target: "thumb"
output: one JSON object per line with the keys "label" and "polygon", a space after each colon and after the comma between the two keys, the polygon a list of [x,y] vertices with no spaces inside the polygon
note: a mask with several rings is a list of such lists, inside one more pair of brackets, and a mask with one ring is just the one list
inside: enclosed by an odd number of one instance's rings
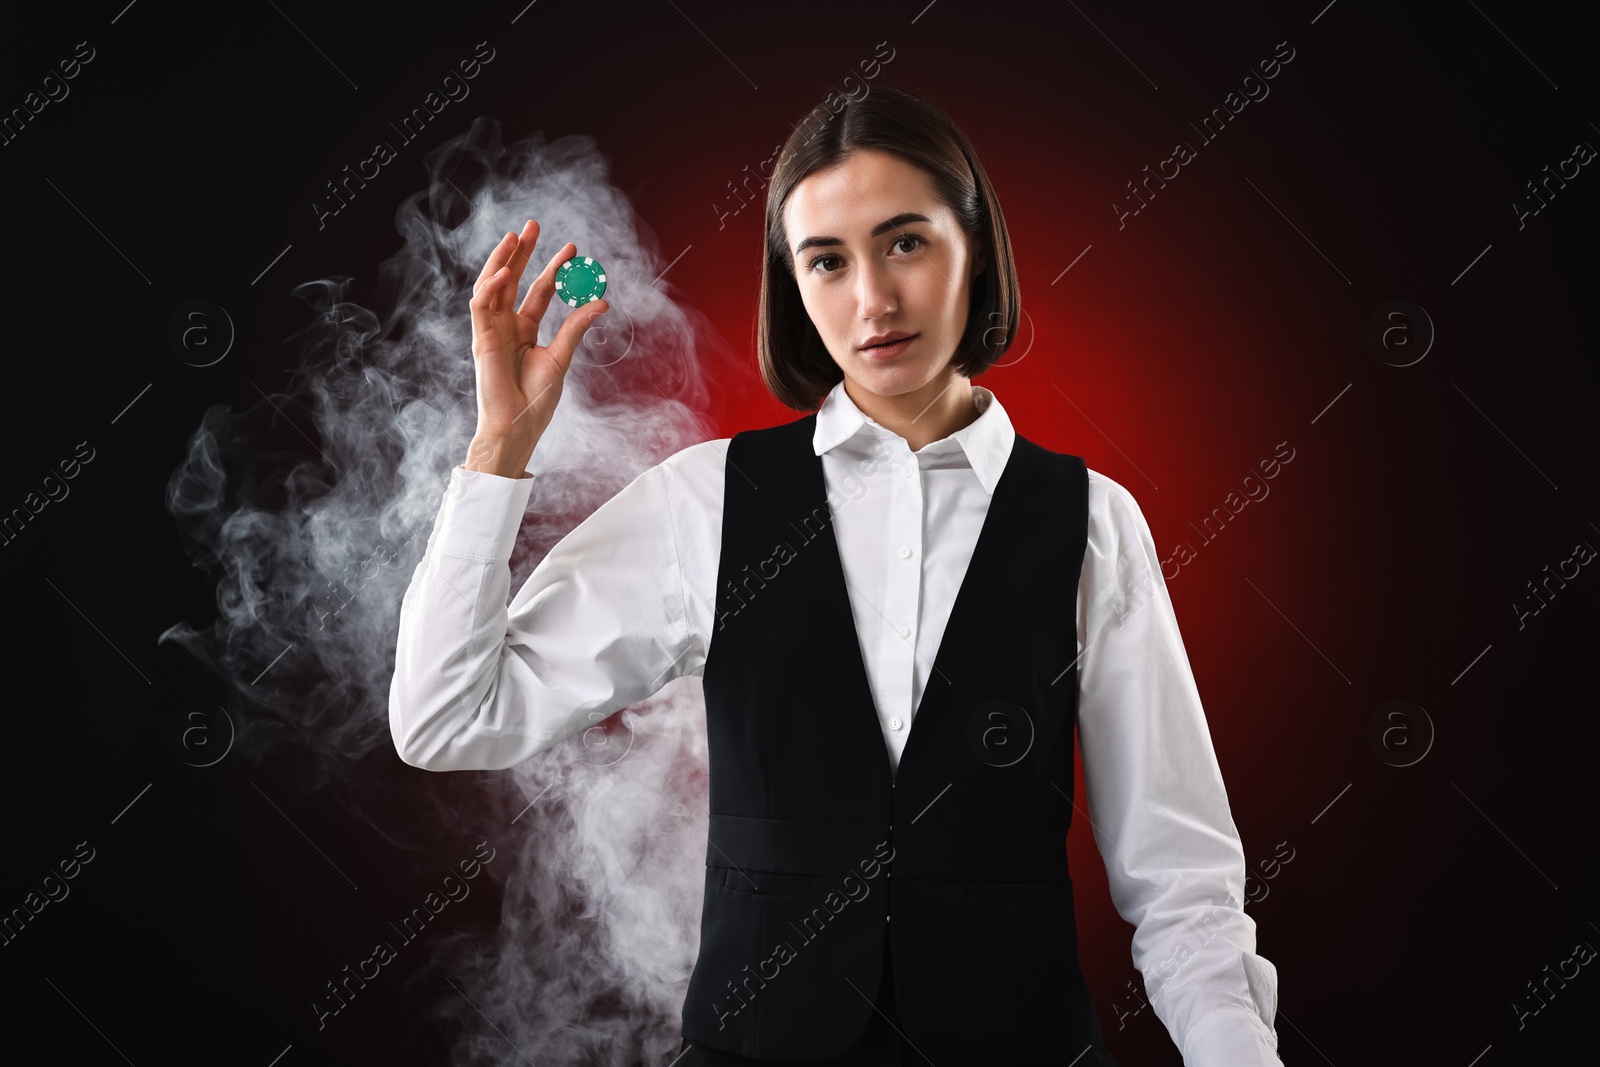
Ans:
{"label": "thumb", "polygon": [[569,363],[575,349],[594,322],[610,308],[608,302],[602,299],[583,306],[568,317],[549,347],[551,352],[559,358],[564,366]]}

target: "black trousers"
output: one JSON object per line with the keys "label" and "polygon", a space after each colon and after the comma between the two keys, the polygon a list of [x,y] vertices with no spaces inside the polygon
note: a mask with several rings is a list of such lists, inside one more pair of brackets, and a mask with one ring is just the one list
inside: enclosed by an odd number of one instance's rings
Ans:
{"label": "black trousers", "polygon": [[[902,1036],[904,1028],[894,1006],[894,982],[888,942],[885,938],[884,977],[871,1021],[859,1043],[842,1056],[822,1061],[810,1061],[824,1067],[933,1067],[939,1054],[938,1049],[917,1049]],[[791,1067],[777,1062],[745,1057],[697,1045],[684,1041],[678,1057],[671,1062],[671,1067]],[[1063,1061],[1062,1067],[1087,1067],[1120,1067],[1103,1045],[1095,1045],[1075,1060]]]}

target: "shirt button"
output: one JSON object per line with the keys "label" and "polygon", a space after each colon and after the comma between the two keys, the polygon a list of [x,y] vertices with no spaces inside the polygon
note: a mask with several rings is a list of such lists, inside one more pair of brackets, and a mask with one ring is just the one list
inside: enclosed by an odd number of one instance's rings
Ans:
{"label": "shirt button", "polygon": [[905,638],[909,636],[910,632],[909,627],[903,626],[897,627],[897,631],[900,637]]}
{"label": "shirt button", "polygon": [[904,477],[909,478],[913,476],[914,470],[914,465],[908,464],[902,468],[903,474]]}
{"label": "shirt button", "polygon": [[903,722],[901,718],[896,716],[889,719],[889,724],[892,730],[899,730],[903,727]]}
{"label": "shirt button", "polygon": [[898,555],[903,559],[908,559],[911,555],[911,549],[907,546],[901,546],[898,551]]}

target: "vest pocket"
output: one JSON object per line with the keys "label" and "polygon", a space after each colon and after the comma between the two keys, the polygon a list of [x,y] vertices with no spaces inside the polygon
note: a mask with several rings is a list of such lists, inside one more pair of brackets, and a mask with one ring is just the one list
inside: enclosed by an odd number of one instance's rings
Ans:
{"label": "vest pocket", "polygon": [[1021,902],[1059,900],[1068,902],[1069,908],[1072,894],[1070,880],[1051,880],[1038,882],[965,882],[965,896],[967,900],[997,902]]}
{"label": "vest pocket", "polygon": [[878,896],[850,898],[837,888],[837,880],[708,866],[700,949],[685,1000],[683,1034],[692,1041],[765,1062],[778,1055],[799,1055],[804,1062],[832,1060],[845,1054],[868,1028],[881,981],[881,961],[887,925]]}
{"label": "vest pocket", "polygon": [[746,869],[721,868],[722,876],[719,885],[728,890],[764,895],[809,895],[813,893],[816,880],[810,876],[792,875]]}

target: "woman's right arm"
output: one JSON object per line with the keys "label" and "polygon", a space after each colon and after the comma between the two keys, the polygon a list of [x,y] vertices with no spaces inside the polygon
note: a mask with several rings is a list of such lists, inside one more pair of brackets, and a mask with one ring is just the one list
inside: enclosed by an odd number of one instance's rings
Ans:
{"label": "woman's right arm", "polygon": [[535,569],[508,613],[509,558],[533,484],[525,469],[560,399],[562,381],[578,341],[607,305],[602,300],[571,314],[549,346],[538,346],[538,324],[554,291],[554,272],[576,249],[565,245],[534,281],[520,309],[512,310],[517,284],[537,237],[538,225],[530,220],[520,236],[508,232],[484,264],[471,300],[479,423],[465,464],[455,469],[433,532],[402,602],[390,707],[391,735],[403,762],[430,770],[495,769],[511,766],[652,693],[681,671],[689,643],[676,541],[659,466],[645,471],[558,543]]}
{"label": "woman's right arm", "polygon": [[700,663],[686,617],[683,578],[667,497],[667,477],[660,464],[647,469],[559,541],[535,568],[508,609],[509,559],[533,482],[456,468],[428,546],[402,602],[390,707],[391,736],[402,761],[429,770],[498,769],[511,766],[599,723],[616,710],[644,699]]}

